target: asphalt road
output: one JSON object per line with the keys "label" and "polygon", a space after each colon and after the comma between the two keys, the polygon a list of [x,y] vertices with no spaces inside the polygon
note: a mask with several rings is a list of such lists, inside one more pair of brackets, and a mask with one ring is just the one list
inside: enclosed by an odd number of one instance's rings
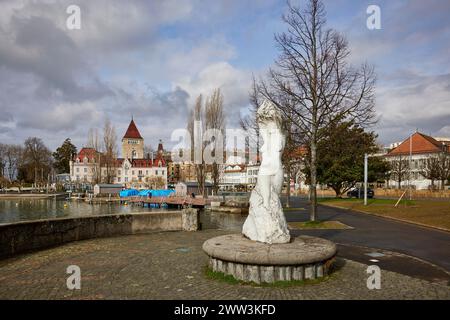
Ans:
{"label": "asphalt road", "polygon": [[[342,245],[342,250],[350,252],[344,252],[344,255],[354,255],[355,250],[359,247],[377,248],[390,251],[397,252],[424,260],[440,267],[450,273],[450,233],[433,229],[396,221],[384,218],[337,208],[335,208],[319,205],[318,210],[318,219],[336,220],[354,228],[345,230],[296,230],[291,232],[294,234],[304,234],[326,238]],[[290,211],[285,211],[287,222],[309,221],[309,204],[307,200],[299,197],[292,197],[291,202],[291,208],[302,208],[302,210]],[[371,257],[365,255],[365,259],[369,260]],[[353,246],[354,250],[350,250]]]}

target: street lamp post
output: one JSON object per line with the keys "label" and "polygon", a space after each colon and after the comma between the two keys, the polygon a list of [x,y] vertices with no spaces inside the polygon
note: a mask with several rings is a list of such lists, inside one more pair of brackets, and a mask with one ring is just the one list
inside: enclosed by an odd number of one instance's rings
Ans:
{"label": "street lamp post", "polygon": [[367,203],[367,198],[368,180],[368,156],[367,152],[364,156],[364,204],[366,207]]}

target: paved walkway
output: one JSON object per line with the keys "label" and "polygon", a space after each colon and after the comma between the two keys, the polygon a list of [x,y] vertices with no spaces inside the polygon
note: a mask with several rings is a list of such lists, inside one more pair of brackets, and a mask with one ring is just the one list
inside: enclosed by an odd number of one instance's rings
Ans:
{"label": "paved walkway", "polygon": [[[382,271],[382,286],[380,290],[368,290],[366,284],[367,276],[366,265],[348,260],[338,259],[339,270],[327,281],[315,285],[295,286],[285,288],[230,284],[209,279],[205,276],[203,271],[208,259],[201,249],[201,245],[206,239],[229,232],[214,230],[206,230],[198,232],[169,232],[82,241],[72,243],[59,247],[19,256],[11,259],[0,261],[0,299],[450,299],[450,287],[413,278],[388,271]],[[81,290],[68,290],[66,286],[66,268],[70,265],[78,265],[81,269]]]}
{"label": "paved walkway", "polygon": [[[450,232],[447,232],[392,220],[358,212],[320,205],[318,208],[318,218],[322,219],[337,220],[356,229],[350,230],[323,230],[301,231],[301,233],[326,238],[338,243],[384,249],[405,254],[419,258],[437,265],[450,272]],[[304,208],[304,210],[296,211],[286,211],[286,219],[289,221],[307,221],[309,218],[309,205],[307,200],[293,196],[291,206]]]}

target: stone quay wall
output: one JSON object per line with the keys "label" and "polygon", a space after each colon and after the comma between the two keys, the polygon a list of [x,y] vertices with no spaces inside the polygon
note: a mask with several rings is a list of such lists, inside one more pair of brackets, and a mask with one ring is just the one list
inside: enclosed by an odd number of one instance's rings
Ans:
{"label": "stone quay wall", "polygon": [[74,241],[106,237],[110,237],[159,231],[197,231],[199,227],[198,209],[187,208],[180,211],[168,211],[122,214],[92,216],[71,218],[60,218],[12,223],[4,224],[0,224],[0,258],[6,258],[21,253],[55,246]]}

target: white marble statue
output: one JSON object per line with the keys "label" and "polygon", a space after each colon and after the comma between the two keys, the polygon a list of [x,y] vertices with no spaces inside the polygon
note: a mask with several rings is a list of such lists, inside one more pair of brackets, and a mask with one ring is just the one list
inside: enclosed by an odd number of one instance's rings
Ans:
{"label": "white marble statue", "polygon": [[290,237],[279,196],[282,189],[284,176],[281,160],[282,155],[285,144],[285,137],[283,131],[281,111],[272,103],[267,100],[262,103],[257,112],[257,120],[261,136],[263,140],[263,144],[260,151],[262,156],[262,160],[258,174],[257,183],[250,197],[250,205],[249,214],[243,226],[242,233],[247,237],[252,240],[270,244],[279,243],[286,243],[290,241]]}

